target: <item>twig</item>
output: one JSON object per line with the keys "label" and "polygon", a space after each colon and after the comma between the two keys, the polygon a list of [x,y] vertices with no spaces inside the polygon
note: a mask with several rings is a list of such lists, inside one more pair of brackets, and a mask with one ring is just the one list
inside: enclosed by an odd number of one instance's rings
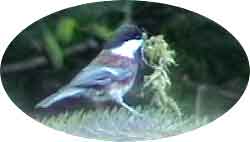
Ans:
{"label": "twig", "polygon": [[2,67],[1,68],[1,74],[14,72],[23,71],[29,69],[31,69],[41,66],[48,64],[48,60],[44,57],[42,56],[38,56],[40,57],[36,57],[32,58],[16,63],[6,65]]}
{"label": "twig", "polygon": [[[0,70],[2,75],[3,74],[17,72],[24,71],[29,69],[33,69],[39,67],[44,66],[49,64],[49,60],[44,56],[37,56],[39,57],[35,57],[28,59],[15,63],[9,64],[2,66]],[[88,40],[86,45],[86,43],[82,43],[78,44],[66,49],[64,53],[65,56],[69,56],[73,55],[77,53],[83,52],[90,48],[97,48],[98,46],[98,44],[94,43],[96,44],[90,43],[94,41],[91,41],[91,39],[88,43]]]}

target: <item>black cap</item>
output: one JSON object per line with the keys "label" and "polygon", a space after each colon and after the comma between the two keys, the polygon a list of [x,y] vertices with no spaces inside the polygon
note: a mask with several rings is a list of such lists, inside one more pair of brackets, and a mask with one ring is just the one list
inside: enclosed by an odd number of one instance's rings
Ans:
{"label": "black cap", "polygon": [[110,41],[108,42],[104,48],[115,48],[119,46],[125,42],[129,40],[137,39],[141,39],[142,37],[142,30],[137,27],[136,25],[130,24],[123,24],[125,25],[121,25],[116,32],[114,38]]}

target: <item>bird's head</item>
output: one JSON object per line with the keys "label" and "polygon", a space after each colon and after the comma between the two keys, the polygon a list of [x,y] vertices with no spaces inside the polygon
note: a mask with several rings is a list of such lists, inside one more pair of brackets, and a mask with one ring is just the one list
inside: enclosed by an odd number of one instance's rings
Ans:
{"label": "bird's head", "polygon": [[142,48],[144,40],[143,37],[143,31],[136,26],[134,25],[122,25],[117,31],[115,37],[110,42],[109,41],[105,47],[105,49],[109,49],[111,52],[111,53],[122,56],[137,60],[140,59],[140,49]]}

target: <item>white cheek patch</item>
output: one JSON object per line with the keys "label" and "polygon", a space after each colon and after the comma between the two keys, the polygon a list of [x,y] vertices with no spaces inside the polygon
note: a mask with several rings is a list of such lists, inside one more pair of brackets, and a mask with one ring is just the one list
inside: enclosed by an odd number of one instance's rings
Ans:
{"label": "white cheek patch", "polygon": [[125,42],[119,47],[117,47],[111,50],[112,53],[122,56],[130,58],[134,58],[134,54],[138,48],[142,45],[143,40],[141,39],[139,40],[130,40]]}

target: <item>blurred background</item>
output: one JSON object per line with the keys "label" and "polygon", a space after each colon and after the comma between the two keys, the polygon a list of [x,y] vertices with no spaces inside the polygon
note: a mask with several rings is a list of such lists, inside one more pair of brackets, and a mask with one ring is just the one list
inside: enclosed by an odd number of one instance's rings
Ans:
{"label": "blurred background", "polygon": [[[170,75],[172,86],[167,90],[167,94],[173,98],[180,108],[183,113],[190,114],[199,113],[199,115],[208,115],[212,114],[216,116],[223,114],[235,104],[243,93],[248,81],[249,75],[249,65],[247,57],[243,49],[239,43],[230,33],[214,22],[200,15],[183,9],[157,3],[128,1],[122,1],[102,2],[83,5],[63,10],[45,17],[29,26],[14,39],[7,49],[4,55],[1,66],[1,77],[4,88],[11,99],[17,106],[27,114],[32,115],[40,112],[34,109],[35,104],[67,83],[102,50],[103,44],[112,37],[115,30],[121,25],[125,23],[131,22],[146,30],[149,36],[163,34],[165,39],[176,54],[175,60],[178,65],[170,68]],[[82,100],[69,100],[55,107],[62,110],[74,108],[89,101]],[[132,105],[146,105],[155,100],[151,99],[135,101],[133,98],[128,103]],[[63,105],[67,103],[72,105]]]}

